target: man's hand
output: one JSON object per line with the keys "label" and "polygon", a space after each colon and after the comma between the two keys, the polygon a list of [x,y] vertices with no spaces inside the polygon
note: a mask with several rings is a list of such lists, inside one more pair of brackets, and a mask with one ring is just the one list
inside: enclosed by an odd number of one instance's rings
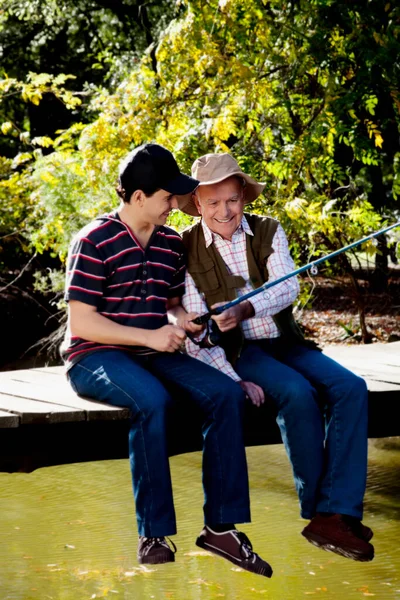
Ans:
{"label": "man's hand", "polygon": [[[221,332],[225,332],[235,328],[242,321],[250,318],[254,316],[254,309],[252,305],[249,301],[244,301],[218,315],[213,315],[212,318],[217,324]],[[215,303],[211,308],[212,309],[227,303],[225,302]]]}
{"label": "man's hand", "polygon": [[197,335],[202,332],[205,328],[205,324],[199,325],[192,322],[196,317],[200,316],[199,313],[192,312],[188,313],[181,317],[177,321],[177,325],[183,329],[187,332]]}
{"label": "man's hand", "polygon": [[264,392],[262,388],[256,384],[251,382],[241,381],[239,383],[242,388],[255,406],[261,406],[265,401],[265,397]]}
{"label": "man's hand", "polygon": [[180,327],[169,324],[155,330],[148,330],[147,335],[146,346],[155,350],[162,352],[170,352],[172,353],[176,351],[180,348],[186,337],[186,332]]}

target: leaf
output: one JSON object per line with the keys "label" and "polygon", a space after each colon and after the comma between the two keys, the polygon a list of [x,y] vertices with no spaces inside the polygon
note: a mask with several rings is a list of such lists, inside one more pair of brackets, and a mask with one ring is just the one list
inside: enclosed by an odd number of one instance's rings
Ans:
{"label": "leaf", "polygon": [[2,133],[5,135],[7,135],[13,130],[14,126],[12,122],[7,121],[7,122],[2,123],[1,128]]}

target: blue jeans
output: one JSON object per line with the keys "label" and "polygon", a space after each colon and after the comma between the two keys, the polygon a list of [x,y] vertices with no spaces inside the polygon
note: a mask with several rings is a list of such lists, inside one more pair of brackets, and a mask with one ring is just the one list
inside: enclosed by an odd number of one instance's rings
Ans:
{"label": "blue jeans", "polygon": [[117,350],[97,351],[86,356],[70,369],[68,375],[72,388],[80,395],[122,407],[128,407],[131,412],[131,423],[129,435],[129,453],[139,535],[150,537],[173,535],[176,531],[176,525],[167,447],[166,419],[168,408],[173,400],[164,385],[172,384],[200,408],[203,418],[202,428],[203,440],[203,485],[205,497],[204,510],[205,522],[209,524],[249,522],[250,518],[247,465],[242,430],[242,422],[244,406],[244,394],[239,385],[216,369],[186,355],[178,353],[156,353],[145,356],[136,356]]}
{"label": "blue jeans", "polygon": [[318,351],[299,345],[285,346],[281,340],[262,340],[246,344],[236,364],[236,370],[243,380],[251,381],[262,387],[267,395],[273,399],[278,411],[277,421],[292,467],[301,510],[301,517],[310,519],[318,512],[331,512],[362,518],[367,468],[367,443],[368,395],[365,381]]}

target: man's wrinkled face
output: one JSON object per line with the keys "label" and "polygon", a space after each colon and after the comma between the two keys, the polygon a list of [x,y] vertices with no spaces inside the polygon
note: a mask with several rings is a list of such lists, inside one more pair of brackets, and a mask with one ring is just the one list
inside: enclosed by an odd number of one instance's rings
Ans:
{"label": "man's wrinkled face", "polygon": [[225,239],[231,240],[234,233],[240,224],[243,215],[245,200],[244,188],[240,179],[234,176],[219,183],[209,185],[201,186],[196,190],[195,199],[196,207],[207,225],[211,231],[220,235]]}

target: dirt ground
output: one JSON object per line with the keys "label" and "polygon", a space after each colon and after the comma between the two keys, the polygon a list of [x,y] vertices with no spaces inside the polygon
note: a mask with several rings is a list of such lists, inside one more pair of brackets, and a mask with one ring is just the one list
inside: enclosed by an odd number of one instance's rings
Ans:
{"label": "dirt ground", "polygon": [[[361,340],[358,311],[350,281],[343,278],[332,279],[324,277],[316,277],[313,299],[311,306],[297,311],[295,316],[305,330],[306,337],[315,340],[322,346],[330,344],[359,344]],[[383,342],[400,341],[400,269],[392,270],[387,293],[377,293],[371,290],[368,274],[361,274],[359,278],[365,310],[367,328],[372,337],[371,343]]]}

